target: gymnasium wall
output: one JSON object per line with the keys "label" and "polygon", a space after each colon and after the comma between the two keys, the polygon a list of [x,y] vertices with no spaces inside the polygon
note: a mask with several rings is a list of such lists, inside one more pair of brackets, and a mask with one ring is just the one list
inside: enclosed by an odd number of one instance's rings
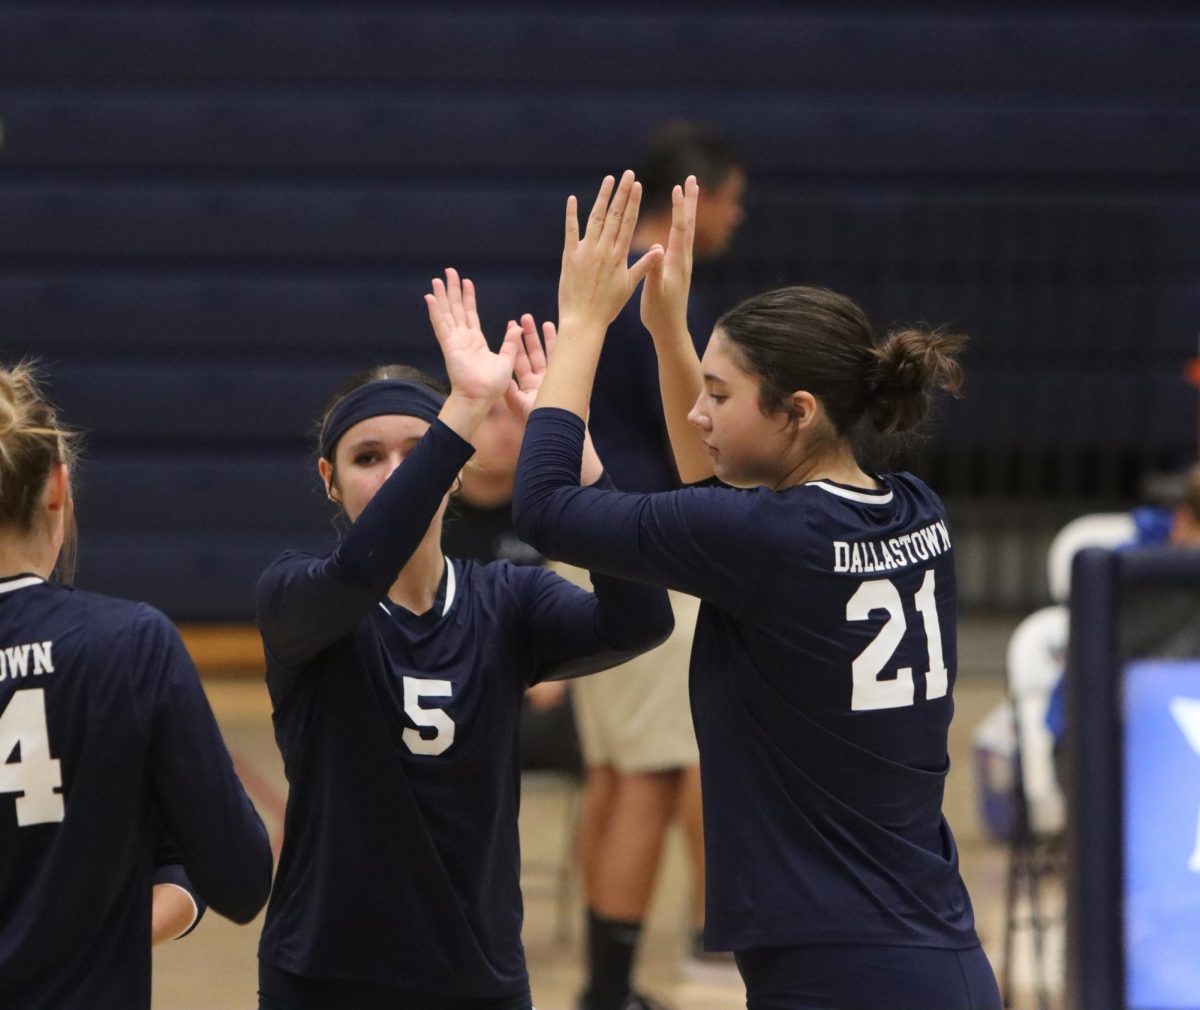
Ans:
{"label": "gymnasium wall", "polygon": [[247,619],[256,574],[283,546],[323,546],[333,536],[307,438],[322,403],[346,373],[383,360],[438,366],[421,299],[430,277],[450,263],[475,278],[490,334],[519,311],[552,312],[564,195],[592,192],[601,174],[630,165],[645,130],[671,117],[701,118],[722,126],[744,146],[752,170],[746,222],[729,259],[704,278],[719,305],[780,282],[822,283],[854,296],[883,324],[923,319],[970,332],[967,398],[950,406],[905,460],[945,493],[957,533],[965,607],[1028,608],[1043,598],[1042,553],[1051,533],[1073,514],[1131,504],[1146,474],[1196,456],[1196,393],[1182,378],[1200,329],[1200,19],[1190,5],[946,4],[735,5],[268,3],[4,3],[0,13],[0,360],[35,353],[64,416],[90,433],[79,484],[82,586],[153,601],[177,619]]}

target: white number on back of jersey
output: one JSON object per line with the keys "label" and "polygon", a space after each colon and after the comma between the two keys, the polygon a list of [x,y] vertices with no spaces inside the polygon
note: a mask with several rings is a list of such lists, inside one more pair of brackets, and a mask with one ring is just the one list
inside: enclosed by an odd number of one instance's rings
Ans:
{"label": "white number on back of jersey", "polygon": [[[20,793],[15,802],[17,821],[19,827],[63,821],[64,803],[62,795],[56,791],[62,784],[60,761],[51,757],[45,707],[44,688],[17,690],[0,716],[0,793]],[[13,756],[19,747],[19,760],[14,761]]]}
{"label": "white number on back of jersey", "polygon": [[436,708],[422,708],[419,701],[423,697],[449,697],[453,694],[451,681],[403,677],[405,714],[418,726],[434,728],[434,736],[427,738],[422,736],[418,729],[404,728],[401,739],[413,754],[437,756],[445,752],[454,741],[456,727],[454,722],[444,710]]}
{"label": "white number on back of jersey", "polygon": [[[889,579],[864,581],[846,605],[846,619],[852,621],[868,620],[874,611],[884,610],[888,618],[875,637],[852,663],[852,710],[865,711],[909,706],[915,703],[913,673],[911,667],[899,667],[891,679],[881,680],[880,676],[903,639],[907,626],[902,599],[898,589]],[[922,615],[929,664],[925,675],[927,700],[944,697],[948,689],[948,674],[944,664],[939,618],[937,614],[934,571],[929,569],[915,599],[916,610]]]}

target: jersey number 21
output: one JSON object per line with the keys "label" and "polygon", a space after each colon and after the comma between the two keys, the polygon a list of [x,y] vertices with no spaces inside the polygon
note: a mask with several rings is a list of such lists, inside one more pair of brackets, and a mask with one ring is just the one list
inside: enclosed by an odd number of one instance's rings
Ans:
{"label": "jersey number 21", "polygon": [[[891,679],[879,680],[880,674],[884,672],[905,635],[907,625],[901,593],[890,579],[864,581],[847,603],[846,618],[850,621],[868,620],[875,611],[884,610],[888,618],[874,638],[852,663],[852,710],[861,711],[906,707],[914,704],[914,683],[912,667],[899,667]],[[944,662],[940,627],[936,604],[934,571],[929,569],[915,597],[915,608],[922,618],[927,646],[928,666],[925,675],[927,700],[945,697],[948,687],[948,675]]]}

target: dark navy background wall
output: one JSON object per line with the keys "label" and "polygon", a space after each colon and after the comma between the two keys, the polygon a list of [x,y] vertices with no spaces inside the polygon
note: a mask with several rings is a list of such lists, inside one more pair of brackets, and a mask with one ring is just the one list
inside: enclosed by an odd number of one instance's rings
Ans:
{"label": "dark navy background wall", "polygon": [[946,4],[792,6],[760,3],[674,5],[651,14],[632,4],[453,5],[348,3],[6,3],[0,10],[0,359],[35,353],[67,418],[91,433],[79,483],[83,585],[153,601],[179,619],[247,618],[255,575],[281,547],[329,542],[328,511],[312,475],[306,434],[324,399],[345,373],[381,360],[437,365],[420,296],[434,272],[452,263],[476,279],[490,332],[520,310],[552,311],[564,197],[629,164],[646,129],[672,116],[710,119],[741,140],[752,166],[747,221],[731,258],[707,279],[720,304],[779,282],[821,282],[857,297],[880,322],[945,321],[971,333],[968,398],[950,408],[909,460],[947,495],[958,531],[965,604],[1024,607],[1038,601],[1045,539],[1070,514],[1130,503],[1145,473],[1195,457],[1196,395],[1181,377],[1200,328],[1200,20],[1190,5]]}

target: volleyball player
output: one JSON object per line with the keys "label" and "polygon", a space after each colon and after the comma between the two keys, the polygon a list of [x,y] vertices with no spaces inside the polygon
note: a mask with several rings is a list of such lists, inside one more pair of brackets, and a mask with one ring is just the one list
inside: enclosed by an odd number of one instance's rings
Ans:
{"label": "volleyball player", "polygon": [[0,1006],[33,1010],[133,1010],[150,1007],[152,879],[160,884],[154,910],[155,939],[167,939],[194,924],[197,908],[180,888],[193,889],[217,911],[238,922],[248,922],[264,904],[270,884],[271,856],[267,834],[236,777],[192,664],[177,634],[164,616],[149,607],[76,590],[49,580],[72,546],[71,438],[41,395],[27,366],[0,372]]}
{"label": "volleyball player", "polygon": [[[853,435],[866,423],[886,432],[909,430],[920,418],[933,389],[958,385],[957,338],[909,329],[879,339],[852,301],[823,289],[789,288],[754,297],[721,316],[700,362],[685,328],[696,183],[676,192],[670,243],[626,265],[640,194],[631,172],[616,186],[606,178],[580,238],[574,198],[568,200],[557,347],[527,427],[514,503],[518,532],[547,556],[698,595],[703,600],[692,653],[691,702],[700,747],[705,819],[708,946],[734,950],[751,1010],[999,1010],[997,984],[978,941],[952,835],[941,812],[955,671],[955,590],[952,545],[943,507],[932,491],[909,473],[864,473],[855,458]],[[580,487],[576,475],[589,394],[605,331],[644,273],[643,315],[659,355],[665,416],[682,478],[708,485],[655,494],[624,494]]]}
{"label": "volleyball player", "polygon": [[[474,451],[470,439],[494,403],[504,396],[524,416],[543,370],[533,320],[526,316],[524,338],[534,360],[518,356],[523,328],[511,324],[499,355],[489,351],[478,322],[473,287],[450,270],[426,301],[451,383],[448,397],[413,370],[395,366],[355,379],[334,398],[321,424],[318,469],[329,496],[352,523],[335,551],[324,556],[287,552],[263,574],[257,591],[277,739],[290,785],[280,865],[260,946],[260,1006],[272,1010],[445,1010],[529,1010],[531,999],[520,934],[517,728],[524,689],[540,680],[595,672],[660,643],[673,626],[665,592],[596,575],[592,594],[539,567],[446,559],[441,546],[443,512],[457,476]],[[600,461],[589,450],[582,468],[584,483],[601,479]]]}

